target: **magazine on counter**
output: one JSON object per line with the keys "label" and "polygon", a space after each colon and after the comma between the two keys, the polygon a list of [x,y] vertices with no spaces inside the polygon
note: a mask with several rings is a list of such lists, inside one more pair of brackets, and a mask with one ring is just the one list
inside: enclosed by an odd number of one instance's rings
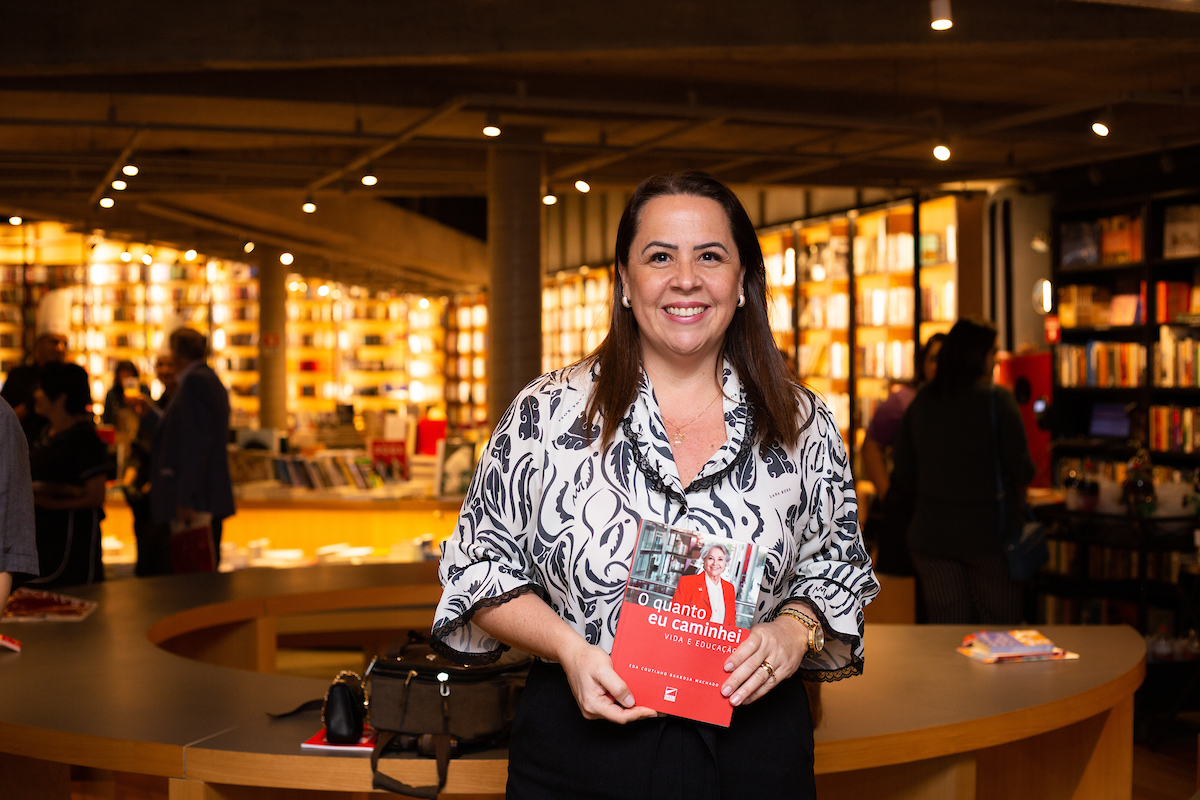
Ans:
{"label": "magazine on counter", "polygon": [[83,621],[99,606],[96,602],[43,590],[21,587],[12,592],[0,618],[1,622],[70,621]]}
{"label": "magazine on counter", "polygon": [[637,703],[663,713],[728,727],[733,707],[719,691],[727,676],[723,663],[745,637],[752,623],[765,563],[765,554],[753,543],[685,530],[650,521],[642,521],[617,627],[612,655],[614,667],[628,685]]}
{"label": "magazine on counter", "polygon": [[957,649],[959,653],[987,664],[1033,661],[1060,660],[1073,660],[1079,658],[1078,654],[1066,650],[1057,646],[1049,639],[1035,629],[1022,629],[1005,631],[980,631],[967,635]]}

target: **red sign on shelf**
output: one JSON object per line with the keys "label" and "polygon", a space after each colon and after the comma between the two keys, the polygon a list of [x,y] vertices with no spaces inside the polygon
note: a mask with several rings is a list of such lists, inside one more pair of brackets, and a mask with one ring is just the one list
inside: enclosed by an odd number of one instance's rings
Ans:
{"label": "red sign on shelf", "polygon": [[1051,314],[1044,316],[1044,333],[1046,344],[1058,344],[1061,340],[1061,326],[1058,315]]}

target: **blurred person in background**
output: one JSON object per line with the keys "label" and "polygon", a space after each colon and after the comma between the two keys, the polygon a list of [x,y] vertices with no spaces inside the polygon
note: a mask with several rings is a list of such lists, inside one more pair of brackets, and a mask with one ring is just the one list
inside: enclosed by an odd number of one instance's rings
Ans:
{"label": "blurred person in background", "polygon": [[77,364],[50,362],[39,372],[39,385],[34,394],[34,411],[49,421],[30,449],[29,460],[34,492],[36,535],[41,577],[31,582],[40,588],[86,584],[103,580],[100,522],[104,517],[105,480],[113,468],[108,447],[97,435],[90,407],[92,402],[88,373]]}
{"label": "blurred person in background", "polygon": [[949,332],[939,355],[935,379],[918,391],[902,421],[895,445],[891,492],[899,491],[916,497],[908,541],[930,624],[1010,625],[1020,623],[1024,585],[1011,579],[1002,545],[1013,527],[1020,525],[1025,488],[1035,475],[1017,402],[1009,391],[992,383],[996,352],[996,331],[990,325],[961,319]]}
{"label": "blurred person in background", "polygon": [[214,371],[206,364],[207,340],[203,334],[188,328],[178,328],[170,334],[169,343],[176,385],[152,440],[150,481],[153,516],[156,523],[169,524],[173,521],[186,525],[191,525],[199,513],[210,513],[214,548],[219,559],[222,521],[235,513],[227,453],[230,413],[228,392]]}
{"label": "blurred person in background", "polygon": [[866,430],[862,451],[862,466],[866,477],[875,486],[875,500],[866,527],[866,535],[875,540],[877,557],[874,563],[877,573],[910,577],[915,574],[906,543],[907,526],[912,514],[911,497],[891,493],[888,460],[905,412],[916,396],[920,387],[934,379],[937,371],[937,359],[946,335],[938,332],[930,337],[921,349],[921,372],[912,383],[899,385],[877,409]]}
{"label": "blurred person in background", "polygon": [[49,421],[35,411],[34,394],[37,387],[41,368],[47,364],[64,362],[68,342],[66,334],[46,331],[37,336],[32,352],[25,363],[12,369],[9,373],[0,394],[13,409],[20,421],[26,437],[27,445],[31,446]]}
{"label": "blurred person in background", "polygon": [[135,574],[141,577],[171,573],[169,545],[170,537],[169,525],[154,522],[150,496],[151,454],[155,432],[175,387],[175,374],[172,358],[169,352],[162,352],[155,359],[155,376],[163,388],[159,397],[154,399],[145,394],[130,403],[140,419],[137,434],[130,444],[129,454],[122,479],[122,489],[133,516],[133,525],[138,554]]}
{"label": "blurred person in background", "polygon": [[127,407],[132,409],[132,402],[138,397],[149,394],[149,390],[140,380],[140,374],[135,364],[128,360],[118,362],[114,371],[114,379],[105,399],[102,419],[103,423],[118,426],[119,422],[119,412]]}
{"label": "blurred person in background", "polygon": [[39,574],[35,529],[33,495],[27,444],[23,431],[14,411],[5,403],[0,403],[0,614],[15,581],[24,576],[35,576]]}

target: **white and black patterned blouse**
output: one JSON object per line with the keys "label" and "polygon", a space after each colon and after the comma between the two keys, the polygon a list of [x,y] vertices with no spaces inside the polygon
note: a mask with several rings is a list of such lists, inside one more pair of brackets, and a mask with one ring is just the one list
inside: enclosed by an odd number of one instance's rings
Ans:
{"label": "white and black patterned blouse", "polygon": [[496,659],[504,646],[469,621],[476,608],[501,604],[525,591],[536,591],[567,623],[591,643],[611,651],[640,521],[647,518],[692,530],[756,542],[768,554],[754,622],[772,619],[786,601],[803,598],[812,603],[826,630],[826,650],[802,663],[807,679],[834,680],[861,673],[863,658],[863,608],[879,591],[860,533],[853,481],[844,446],[830,411],[814,398],[815,408],[798,408],[801,419],[813,418],[794,450],[754,444],[753,421],[737,373],[726,363],[723,380],[727,440],[685,490],[681,485],[652,387],[643,372],[640,391],[610,445],[600,452],[598,425],[585,432],[583,413],[593,385],[593,366],[586,363],[543,375],[520,393],[495,429],[466,496],[454,535],[444,545],[439,572],[443,590],[433,629],[435,644],[447,655],[467,664]]}

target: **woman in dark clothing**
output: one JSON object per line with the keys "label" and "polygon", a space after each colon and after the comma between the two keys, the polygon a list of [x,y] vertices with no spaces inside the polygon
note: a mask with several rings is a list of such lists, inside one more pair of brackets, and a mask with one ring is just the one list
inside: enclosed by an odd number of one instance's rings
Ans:
{"label": "woman in dark clothing", "polygon": [[111,467],[108,447],[97,436],[89,408],[91,401],[87,372],[77,364],[51,363],[43,367],[39,376],[40,384],[34,395],[36,412],[50,421],[30,450],[31,473],[34,484],[35,523],[41,577],[31,582],[41,588],[84,584],[103,580],[100,526],[106,479]]}
{"label": "woman in dark clothing", "polygon": [[[996,353],[996,332],[991,326],[964,320],[955,324],[942,346],[935,379],[920,390],[905,414],[895,446],[892,492],[899,490],[915,497],[915,507],[907,538],[925,599],[930,624],[1015,624],[1020,622],[1023,586],[1010,578],[1002,547],[1008,529],[1019,524],[1025,487],[1035,474],[1016,400],[1006,388],[994,386],[991,379]],[[1003,491],[997,488],[998,468]]]}
{"label": "woman in dark clothing", "polygon": [[130,361],[121,361],[115,366],[113,383],[106,396],[102,417],[102,422],[106,424],[117,425],[120,410],[126,407],[126,383],[136,384],[139,396],[149,395],[149,390],[144,384],[140,383],[140,374],[135,364]]}

